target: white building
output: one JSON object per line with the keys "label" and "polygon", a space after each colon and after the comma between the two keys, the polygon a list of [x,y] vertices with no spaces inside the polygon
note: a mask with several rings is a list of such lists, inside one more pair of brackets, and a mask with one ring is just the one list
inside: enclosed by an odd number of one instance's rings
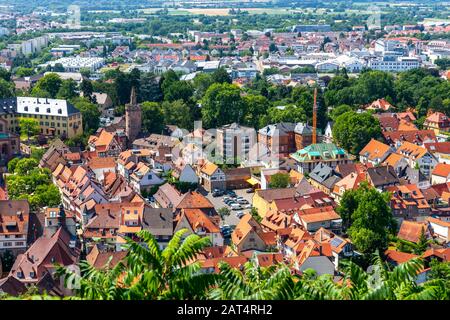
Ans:
{"label": "white building", "polygon": [[383,71],[390,72],[399,72],[406,71],[412,69],[418,68],[421,66],[421,62],[419,58],[415,57],[402,57],[386,56],[381,59],[376,59],[369,61],[368,66],[370,69]]}
{"label": "white building", "polygon": [[104,59],[99,57],[83,57],[78,56],[74,57],[65,57],[52,61],[51,61],[41,66],[45,67],[49,65],[53,67],[57,64],[61,64],[64,68],[66,72],[80,72],[81,69],[88,69],[92,72],[100,68],[104,65]]}

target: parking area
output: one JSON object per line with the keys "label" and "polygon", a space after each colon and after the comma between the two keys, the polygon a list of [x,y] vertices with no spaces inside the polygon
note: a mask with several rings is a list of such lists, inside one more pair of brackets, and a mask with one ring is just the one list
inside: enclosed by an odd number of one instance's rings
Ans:
{"label": "parking area", "polygon": [[[251,209],[232,210],[230,206],[229,206],[223,202],[224,197],[228,196],[226,194],[222,196],[218,197],[213,197],[211,193],[208,193],[206,196],[211,202],[214,206],[217,211],[221,208],[226,207],[231,210],[229,217],[228,216],[224,218],[223,224],[232,226],[237,225],[240,219],[236,216],[236,212],[241,211],[245,212],[243,213],[248,213]],[[252,204],[252,198],[254,193],[246,193],[246,189],[242,189],[238,190],[234,190],[237,196],[238,197],[242,197],[250,203],[248,204]]]}

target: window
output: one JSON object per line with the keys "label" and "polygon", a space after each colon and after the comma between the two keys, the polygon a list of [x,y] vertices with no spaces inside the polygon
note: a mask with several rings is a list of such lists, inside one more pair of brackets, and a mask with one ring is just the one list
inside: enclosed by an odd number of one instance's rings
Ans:
{"label": "window", "polygon": [[24,242],[15,242],[15,246],[24,246]]}
{"label": "window", "polygon": [[35,277],[35,273],[36,272],[32,271],[29,273],[30,277],[30,278],[34,278]]}
{"label": "window", "polygon": [[[62,114],[62,109],[58,109],[57,113],[58,111],[58,114]],[[58,118],[59,120],[59,117]]]}
{"label": "window", "polygon": [[49,113],[51,112],[51,109],[49,108],[47,108],[46,112]]}
{"label": "window", "polygon": [[28,111],[28,107],[26,105],[24,108],[24,111]]}
{"label": "window", "polygon": [[35,112],[39,112],[39,107],[36,107],[35,110]]}

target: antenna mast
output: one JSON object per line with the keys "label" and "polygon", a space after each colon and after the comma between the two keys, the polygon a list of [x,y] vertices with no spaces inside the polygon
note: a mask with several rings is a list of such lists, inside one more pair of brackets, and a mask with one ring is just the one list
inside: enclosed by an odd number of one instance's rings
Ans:
{"label": "antenna mast", "polygon": [[315,144],[317,143],[317,88],[315,88],[314,91],[314,97],[313,116],[313,132],[312,143]]}

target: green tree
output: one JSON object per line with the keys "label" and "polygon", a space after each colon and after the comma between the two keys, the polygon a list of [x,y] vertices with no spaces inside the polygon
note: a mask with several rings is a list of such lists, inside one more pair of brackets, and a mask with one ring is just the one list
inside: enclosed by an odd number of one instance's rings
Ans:
{"label": "green tree", "polygon": [[202,238],[194,234],[189,235],[183,240],[187,230],[183,229],[176,232],[166,248],[162,252],[155,238],[147,230],[140,231],[138,235],[143,244],[127,239],[128,253],[126,258],[115,266],[102,270],[98,270],[84,261],[80,264],[82,274],[81,278],[63,267],[58,268],[58,274],[63,275],[66,285],[79,278],[80,287],[76,291],[77,296],[85,299],[118,300],[134,300],[175,299],[180,300],[205,298],[209,288],[217,283],[218,275],[200,273],[200,262],[191,262],[206,246],[210,245],[209,238]]}
{"label": "green tree", "polygon": [[2,264],[2,272],[9,272],[11,269],[15,261],[15,257],[11,250],[6,249],[3,254],[2,258],[0,259]]}
{"label": "green tree", "polygon": [[180,99],[172,102],[164,101],[162,104],[162,109],[164,117],[164,123],[167,124],[175,125],[181,128],[189,130],[193,127],[193,120],[191,116],[191,111],[188,105],[184,101]]}
{"label": "green tree", "polygon": [[231,84],[232,82],[232,80],[225,68],[221,67],[213,72],[211,76],[212,83],[226,83]]}
{"label": "green tree", "polygon": [[330,118],[334,121],[341,115],[345,113],[354,110],[348,105],[343,104],[345,105],[340,105],[332,109],[330,116]]}
{"label": "green tree", "polygon": [[63,80],[61,85],[56,96],[59,99],[66,99],[66,100],[74,98],[78,96],[77,89],[78,91],[78,86],[76,82],[72,79],[67,79],[69,80]]}
{"label": "green tree", "polygon": [[75,107],[75,108],[79,110],[82,116],[83,128],[82,128],[85,133],[91,134],[99,128],[101,112],[99,110],[98,106],[90,102],[89,102],[88,98],[84,97],[77,97],[70,101]]}
{"label": "green tree", "polygon": [[83,94],[83,98],[84,97],[88,99],[92,102],[93,87],[92,82],[88,79],[83,79],[82,83],[81,81],[80,89]]}
{"label": "green tree", "polygon": [[362,183],[360,187],[356,190],[347,190],[344,194],[342,204],[337,208],[337,212],[341,215],[344,227],[348,227],[347,232],[358,251],[364,254],[370,254],[378,250],[383,252],[387,248],[389,237],[396,230],[396,224],[389,205],[390,197],[390,193],[381,193],[371,187],[366,183]]}
{"label": "green tree", "polygon": [[10,160],[7,165],[8,171],[10,173],[14,173],[16,167],[18,162],[20,161],[20,158],[14,158]]}
{"label": "green tree", "polygon": [[223,221],[227,216],[229,216],[231,212],[230,209],[226,207],[221,207],[223,208],[219,208],[218,211],[217,211]]}
{"label": "green tree", "polygon": [[268,111],[270,104],[267,98],[261,95],[254,95],[250,94],[243,97],[244,104],[246,105],[245,109],[246,113],[243,120],[244,124],[257,129],[259,128],[260,122],[261,117],[265,115]]}
{"label": "green tree", "polygon": [[28,143],[28,145],[30,141],[30,137],[34,136],[39,133],[40,128],[38,120],[33,118],[20,118],[19,121],[19,125],[22,136],[23,135],[27,136]]}
{"label": "green tree", "polygon": [[193,94],[193,89],[190,83],[186,81],[176,81],[164,89],[164,100],[172,102],[178,100],[183,100],[184,102],[188,102],[191,98]]}
{"label": "green tree", "polygon": [[270,181],[269,186],[271,188],[287,188],[289,185],[290,181],[289,174],[280,173],[276,173],[270,177]]}
{"label": "green tree", "polygon": [[55,98],[62,84],[62,80],[57,74],[53,73],[49,73],[37,81],[36,85],[33,88],[31,92],[35,94],[39,92],[47,92],[49,93],[51,98]]}
{"label": "green tree", "polygon": [[19,67],[18,67],[15,72],[15,74],[17,77],[21,77],[32,76],[34,74],[34,70],[33,68]]}
{"label": "green tree", "polygon": [[1,78],[0,79],[0,98],[6,98],[13,97],[14,95],[14,84],[5,80]]}
{"label": "green tree", "polygon": [[145,102],[141,104],[142,116],[142,129],[147,133],[161,133],[164,127],[164,115],[163,111],[161,107],[158,103],[154,102]]}
{"label": "green tree", "polygon": [[147,101],[160,102],[163,98],[163,94],[161,90],[159,82],[155,74],[149,73],[145,73],[141,75],[138,94],[138,101]]}
{"label": "green tree", "polygon": [[55,185],[51,184],[49,185],[41,185],[37,187],[33,194],[28,197],[28,199],[32,208],[37,208],[46,206],[51,207],[57,207],[61,203],[61,199],[59,189]]}
{"label": "green tree", "polygon": [[23,175],[27,175],[29,174],[38,167],[39,163],[39,161],[35,159],[31,158],[24,158],[17,162],[14,169],[14,174]]}
{"label": "green tree", "polygon": [[333,137],[339,146],[340,146],[351,153],[357,155],[371,139],[377,139],[381,137],[381,128],[377,119],[368,113],[358,113],[351,111],[338,115],[333,127]]}
{"label": "green tree", "polygon": [[202,100],[202,107],[201,111],[203,124],[207,128],[217,127],[234,122],[237,122],[245,116],[245,104],[241,97],[239,87],[226,83],[221,84],[214,84],[209,87]]}
{"label": "green tree", "polygon": [[231,267],[226,263],[220,263],[219,265],[221,276],[223,280],[219,282],[217,288],[212,289],[209,295],[211,299],[218,300],[266,300],[293,299],[295,284],[294,279],[291,275],[288,267],[281,265],[275,265],[268,267],[261,267],[253,259],[245,263],[242,271]]}

